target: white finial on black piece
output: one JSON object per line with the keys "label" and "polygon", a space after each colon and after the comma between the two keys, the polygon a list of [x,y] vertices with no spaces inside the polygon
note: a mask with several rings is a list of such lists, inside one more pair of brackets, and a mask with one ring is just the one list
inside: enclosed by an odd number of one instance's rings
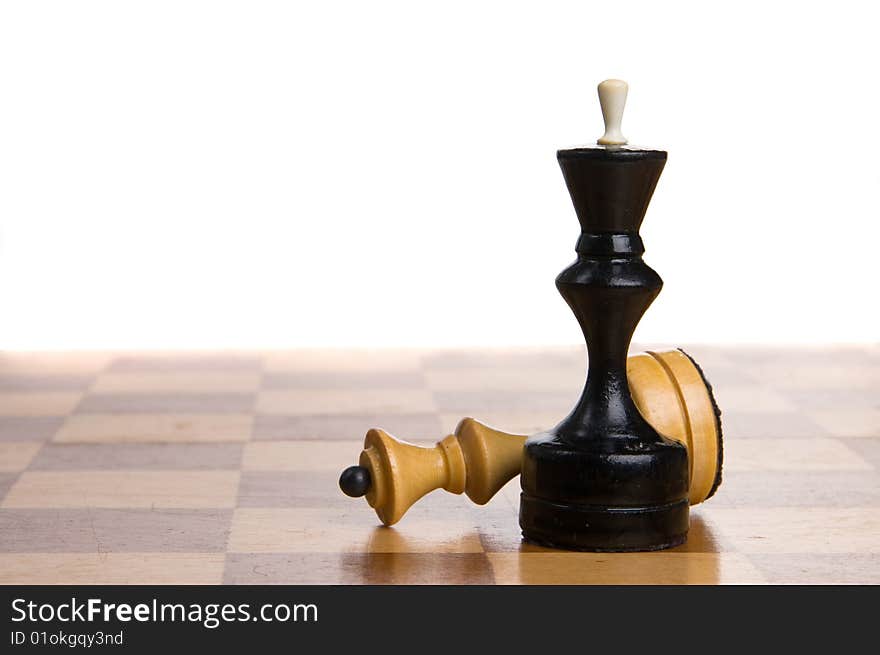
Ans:
{"label": "white finial on black piece", "polygon": [[621,131],[621,122],[628,91],[628,84],[622,80],[608,79],[598,84],[598,93],[605,126],[605,134],[596,141],[601,145],[624,145],[628,143]]}

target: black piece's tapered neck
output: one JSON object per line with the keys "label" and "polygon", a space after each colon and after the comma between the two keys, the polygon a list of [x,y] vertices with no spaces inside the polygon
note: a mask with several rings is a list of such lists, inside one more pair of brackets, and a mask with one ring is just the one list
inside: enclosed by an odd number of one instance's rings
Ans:
{"label": "black piece's tapered neck", "polygon": [[637,234],[667,158],[666,151],[632,149],[624,147],[597,147],[561,150],[557,151],[557,158],[584,234],[610,233],[615,234]]}

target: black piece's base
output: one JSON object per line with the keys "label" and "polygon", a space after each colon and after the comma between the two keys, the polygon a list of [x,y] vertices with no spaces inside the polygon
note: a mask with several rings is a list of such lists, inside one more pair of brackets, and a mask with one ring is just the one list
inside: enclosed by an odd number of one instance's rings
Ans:
{"label": "black piece's base", "polygon": [[524,540],[540,545],[569,550],[601,552],[622,552],[663,550],[686,542],[689,522],[689,506],[686,499],[671,504],[645,508],[631,507],[604,507],[592,505],[558,504],[523,494],[520,503],[520,524]]}

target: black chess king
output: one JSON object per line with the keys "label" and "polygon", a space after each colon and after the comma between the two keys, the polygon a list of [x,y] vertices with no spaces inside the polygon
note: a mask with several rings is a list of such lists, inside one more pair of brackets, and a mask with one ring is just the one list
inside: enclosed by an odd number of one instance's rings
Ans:
{"label": "black chess king", "polygon": [[607,130],[596,146],[558,150],[557,157],[582,230],[576,246],[577,260],[558,276],[555,284],[581,326],[587,345],[589,366],[585,388],[574,410],[555,427],[527,439],[523,456],[519,520],[524,540],[547,546],[586,551],[639,551],[665,549],[683,543],[687,538],[689,469],[687,449],[680,443],[660,434],[643,418],[633,402],[628,385],[626,359],[632,335],[640,319],[662,289],[662,278],[643,261],[644,247],[638,231],[666,161],[667,152],[629,147],[620,133],[620,121],[628,87],[622,81],[608,80],[598,87]]}

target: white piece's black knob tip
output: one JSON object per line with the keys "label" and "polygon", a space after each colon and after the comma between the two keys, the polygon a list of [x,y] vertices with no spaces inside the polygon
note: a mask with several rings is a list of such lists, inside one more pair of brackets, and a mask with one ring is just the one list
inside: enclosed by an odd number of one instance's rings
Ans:
{"label": "white piece's black knob tip", "polygon": [[340,489],[347,495],[351,497],[362,497],[369,491],[372,482],[370,473],[368,469],[364,467],[355,465],[345,469],[340,476],[339,481]]}

